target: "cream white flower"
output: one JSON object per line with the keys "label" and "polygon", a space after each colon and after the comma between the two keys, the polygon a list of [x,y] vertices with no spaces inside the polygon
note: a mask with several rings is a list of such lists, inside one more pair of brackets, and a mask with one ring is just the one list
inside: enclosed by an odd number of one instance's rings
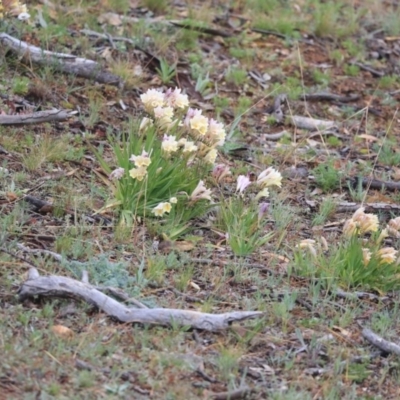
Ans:
{"label": "cream white flower", "polygon": [[194,142],[190,141],[186,141],[184,144],[183,151],[183,153],[187,153],[196,152],[198,150],[198,146],[196,146]]}
{"label": "cream white flower", "polygon": [[123,176],[125,172],[125,169],[123,168],[116,168],[116,169],[112,171],[109,175],[109,179],[114,180],[120,180]]}
{"label": "cream white flower", "polygon": [[207,139],[211,141],[214,144],[218,146],[222,146],[225,142],[226,134],[223,124],[211,118],[209,121],[208,130],[206,135]]}
{"label": "cream white flower", "polygon": [[281,187],[282,175],[276,170],[272,167],[270,167],[260,173],[257,180],[257,184],[262,187],[275,186]]}
{"label": "cream white flower", "polygon": [[214,164],[218,154],[216,149],[213,148],[208,152],[204,158],[205,161],[210,164]]}
{"label": "cream white flower", "polygon": [[153,126],[153,120],[149,118],[145,117],[141,120],[141,122],[139,128],[139,132],[142,132],[146,130],[150,127]]}
{"label": "cream white flower", "polygon": [[179,147],[178,141],[177,141],[175,136],[171,135],[164,135],[164,138],[161,146],[162,150],[166,152],[167,154],[172,153],[177,151]]}
{"label": "cream white flower", "polygon": [[166,213],[169,213],[172,207],[170,203],[168,202],[160,202],[154,209],[153,207],[152,213],[154,213],[156,217],[157,216],[163,216],[165,212]]}
{"label": "cream white flower", "polygon": [[208,127],[208,118],[202,115],[202,111],[201,110],[197,110],[189,109],[187,115],[185,119],[185,122],[190,128],[193,132],[202,136],[206,135]]}
{"label": "cream white flower", "polygon": [[188,96],[185,94],[181,94],[181,89],[175,88],[174,92],[172,89],[168,89],[165,94],[164,101],[167,105],[174,108],[178,108],[182,109],[187,107],[189,104]]}
{"label": "cream white flower", "polygon": [[153,110],[157,107],[162,107],[164,104],[164,95],[162,91],[155,89],[150,89],[140,96],[140,97],[146,111],[153,114]]}
{"label": "cream white flower", "polygon": [[136,167],[143,167],[147,168],[151,163],[151,160],[148,153],[147,152],[143,150],[141,155],[137,156],[133,155],[132,154],[129,160],[130,161],[134,163]]}
{"label": "cream white flower", "polygon": [[353,219],[351,218],[345,222],[343,229],[343,234],[348,237],[350,237],[356,233],[357,229],[357,225]]}
{"label": "cream white flower", "polygon": [[176,204],[178,201],[176,197],[171,197],[169,201],[171,204]]}
{"label": "cream white flower", "polygon": [[30,18],[30,14],[26,12],[21,12],[18,16],[18,20],[23,21],[28,20]]}
{"label": "cream white flower", "polygon": [[223,164],[218,164],[213,168],[212,175],[216,180],[218,182],[219,182],[225,177],[231,174],[229,167]]}
{"label": "cream white flower", "polygon": [[386,248],[382,248],[377,252],[377,256],[380,262],[380,264],[390,264],[395,262],[396,261],[397,253],[399,252],[392,247],[384,247]]}
{"label": "cream white flower", "polygon": [[255,200],[257,200],[263,197],[269,197],[269,192],[268,188],[265,188],[263,189],[256,195]]}
{"label": "cream white flower", "polygon": [[201,180],[200,180],[197,186],[189,197],[189,199],[193,202],[195,202],[202,199],[211,200],[211,190],[206,188],[203,181]]}
{"label": "cream white flower", "polygon": [[373,214],[367,214],[363,211],[366,209],[363,207],[357,209],[351,218],[351,219],[347,220],[344,226],[343,231],[346,236],[351,236],[356,233],[363,234],[367,232],[375,232],[379,229],[379,224],[378,217]]}
{"label": "cream white flower", "polygon": [[164,107],[158,106],[154,108],[154,116],[156,120],[159,125],[164,126],[172,123],[173,113],[173,108],[171,107]]}
{"label": "cream white flower", "polygon": [[138,168],[134,168],[129,171],[129,175],[134,179],[137,179],[138,181],[142,181],[147,174],[147,170],[146,167],[140,167]]}
{"label": "cream white flower", "polygon": [[237,183],[236,192],[243,193],[245,189],[249,186],[251,182],[248,176],[243,175],[239,175],[237,179]]}
{"label": "cream white flower", "polygon": [[179,146],[184,146],[186,144],[187,140],[186,138],[181,138],[178,142]]}
{"label": "cream white flower", "polygon": [[304,249],[308,250],[315,258],[317,255],[317,253],[315,247],[316,241],[312,239],[303,239],[297,246],[296,244],[296,248]]}
{"label": "cream white flower", "polygon": [[389,220],[387,227],[387,231],[388,235],[392,236],[396,238],[400,238],[400,217],[399,217]]}

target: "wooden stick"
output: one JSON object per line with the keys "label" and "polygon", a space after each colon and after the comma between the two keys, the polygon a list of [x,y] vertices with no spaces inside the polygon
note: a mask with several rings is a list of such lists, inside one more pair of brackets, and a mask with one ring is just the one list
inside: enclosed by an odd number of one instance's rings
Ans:
{"label": "wooden stick", "polygon": [[113,74],[106,71],[102,70],[100,64],[92,60],[87,59],[68,54],[48,51],[32,45],[11,36],[5,33],[0,33],[0,44],[4,47],[8,48],[15,53],[35,63],[42,65],[51,65],[60,71],[71,74],[90,79],[93,79],[98,82],[108,84],[120,86],[122,84],[120,78]]}
{"label": "wooden stick", "polygon": [[37,124],[46,122],[63,121],[69,119],[76,112],[70,112],[63,110],[51,110],[45,111],[36,112],[28,114],[6,115],[0,115],[0,125],[14,126],[32,124]]}
{"label": "wooden stick", "polygon": [[253,311],[237,311],[220,314],[211,314],[188,310],[156,308],[151,309],[141,308],[132,309],[125,306],[114,299],[104,294],[88,283],[81,282],[67,277],[57,276],[52,276],[42,277],[35,268],[31,268],[27,281],[23,283],[18,292],[20,301],[37,296],[69,298],[86,301],[88,303],[94,305],[105,313],[121,322],[128,323],[137,323],[157,325],[170,326],[175,324],[208,331],[216,332],[229,327],[232,322],[263,316],[263,312]]}
{"label": "wooden stick", "polygon": [[379,336],[369,329],[365,328],[364,328],[362,332],[362,335],[366,340],[386,353],[393,353],[399,356],[400,356],[400,346],[397,344],[386,340]]}

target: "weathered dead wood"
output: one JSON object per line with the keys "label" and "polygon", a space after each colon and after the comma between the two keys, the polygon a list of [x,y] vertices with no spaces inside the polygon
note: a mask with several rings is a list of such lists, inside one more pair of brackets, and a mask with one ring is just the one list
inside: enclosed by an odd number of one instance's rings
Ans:
{"label": "weathered dead wood", "polygon": [[326,120],[322,120],[311,118],[300,116],[288,116],[289,122],[297,128],[301,129],[310,130],[310,131],[328,129],[334,128],[338,126],[337,122]]}
{"label": "weathered dead wood", "polygon": [[262,316],[263,312],[253,311],[237,311],[220,314],[211,314],[188,310],[156,308],[152,309],[138,308],[140,309],[129,308],[96,289],[92,285],[66,277],[58,276],[50,276],[42,277],[35,268],[31,268],[28,276],[28,280],[22,284],[18,292],[20,301],[36,296],[70,298],[77,300],[82,300],[97,307],[111,317],[125,323],[138,323],[155,325],[170,326],[175,324],[203,330],[216,332],[229,327],[232,322]]}
{"label": "weathered dead wood", "polygon": [[359,100],[361,96],[358,94],[353,94],[348,96],[335,94],[334,93],[326,92],[318,92],[316,93],[302,94],[301,98],[306,101],[329,101],[341,103],[347,103]]}
{"label": "weathered dead wood", "polygon": [[399,356],[400,356],[400,346],[397,344],[386,340],[381,337],[369,329],[365,328],[362,331],[362,336],[370,343],[386,353],[393,353]]}
{"label": "weathered dead wood", "polygon": [[9,49],[21,57],[27,58],[28,60],[41,65],[51,65],[58,70],[70,74],[72,74],[89,79],[93,79],[98,82],[108,84],[121,86],[121,82],[120,78],[113,74],[103,70],[99,63],[92,60],[87,59],[68,54],[48,51],[32,45],[11,36],[5,33],[0,33],[0,45]]}
{"label": "weathered dead wood", "polygon": [[71,112],[63,110],[50,110],[46,111],[35,112],[28,114],[6,115],[0,115],[0,125],[14,126],[32,124],[37,124],[47,122],[64,121],[70,118],[76,112]]}
{"label": "weathered dead wood", "polygon": [[233,400],[244,399],[252,392],[251,388],[247,387],[243,387],[243,388],[236,389],[231,391],[216,393],[210,394],[210,398],[214,400]]}
{"label": "weathered dead wood", "polygon": [[370,189],[379,190],[386,189],[390,191],[395,191],[400,190],[400,183],[396,182],[384,181],[376,179],[363,177],[365,178],[354,178],[350,180],[350,181],[356,189],[357,185],[361,183],[362,187],[366,187]]}
{"label": "weathered dead wood", "polygon": [[[354,212],[361,207],[364,207],[366,212],[390,211],[395,211],[400,212],[400,205],[395,204],[383,203],[364,203],[362,204],[354,202],[337,202],[335,210],[337,213],[342,212]],[[315,208],[319,206],[319,202],[312,200],[305,200],[306,204],[311,208]]]}

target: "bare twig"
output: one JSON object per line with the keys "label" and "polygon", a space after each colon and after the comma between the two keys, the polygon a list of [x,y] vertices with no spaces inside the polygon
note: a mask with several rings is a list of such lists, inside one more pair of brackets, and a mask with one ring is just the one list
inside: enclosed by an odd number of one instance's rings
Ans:
{"label": "bare twig", "polygon": [[379,336],[369,329],[365,328],[362,331],[362,335],[366,340],[386,353],[393,353],[399,356],[400,356],[400,346],[397,344],[386,340]]}
{"label": "bare twig", "polygon": [[67,277],[57,276],[51,276],[41,277],[36,269],[32,268],[27,281],[23,283],[18,292],[21,301],[36,296],[71,298],[77,300],[82,300],[97,307],[111,317],[125,323],[137,323],[170,326],[175,324],[203,330],[216,332],[229,327],[232,322],[263,316],[263,312],[253,311],[237,311],[220,314],[211,314],[188,310],[155,308],[153,309],[135,309],[129,308],[101,292],[91,285]]}

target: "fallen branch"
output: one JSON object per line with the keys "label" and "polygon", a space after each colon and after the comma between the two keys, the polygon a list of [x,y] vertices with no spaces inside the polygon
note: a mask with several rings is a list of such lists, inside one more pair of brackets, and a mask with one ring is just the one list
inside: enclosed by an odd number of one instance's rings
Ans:
{"label": "fallen branch", "polygon": [[69,298],[76,300],[82,300],[96,307],[117,320],[126,323],[137,323],[168,326],[176,324],[180,326],[185,326],[198,329],[215,332],[229,327],[232,322],[262,316],[263,312],[253,311],[237,311],[220,314],[211,314],[188,310],[156,308],[152,309],[141,308],[137,309],[129,308],[101,292],[88,283],[81,282],[67,277],[58,276],[54,276],[41,277],[36,268],[31,268],[28,275],[28,280],[23,283],[18,292],[20,301],[37,296]]}
{"label": "fallen branch", "polygon": [[0,125],[5,125],[9,126],[18,125],[37,124],[46,122],[63,121],[68,119],[76,113],[63,110],[50,110],[48,111],[44,111],[36,112],[28,114],[6,115],[0,115]]}
{"label": "fallen branch", "polygon": [[349,96],[339,95],[327,92],[316,92],[318,93],[314,93],[306,94],[302,95],[301,98],[306,101],[329,101],[341,103],[346,103],[356,101],[360,98],[360,95],[356,94],[351,95]]}
{"label": "fallen branch", "polygon": [[312,131],[315,130],[329,129],[332,128],[337,127],[337,123],[327,120],[322,120],[311,118],[299,116],[289,116],[288,118],[290,123],[296,127],[296,128],[308,130]]}
{"label": "fallen branch", "polygon": [[[384,203],[364,203],[364,204],[353,202],[338,202],[335,209],[336,213],[347,212],[354,212],[361,207],[364,207],[366,212],[393,211],[400,212],[400,205],[396,204]],[[319,202],[312,200],[305,200],[306,204],[313,209],[319,207]]]}
{"label": "fallen branch", "polygon": [[41,65],[48,65],[50,64],[55,68],[63,72],[94,80],[98,82],[108,84],[120,86],[121,82],[120,78],[113,74],[102,70],[100,64],[92,60],[78,57],[68,54],[48,51],[32,45],[13,37],[5,33],[0,33],[0,44],[4,47],[6,47],[21,57],[27,58],[28,60]]}
{"label": "fallen branch", "polygon": [[243,388],[236,389],[231,391],[224,392],[214,393],[210,395],[210,398],[214,400],[227,400],[242,399],[246,398],[247,395],[251,393],[251,389],[247,387],[243,387]]}
{"label": "fallen branch", "polygon": [[377,179],[367,178],[363,177],[365,178],[356,178],[350,179],[351,184],[356,188],[358,184],[360,184],[361,182],[362,187],[366,187],[370,189],[379,190],[388,189],[386,190],[393,191],[400,190],[400,183],[396,182],[391,182],[379,180]]}
{"label": "fallen branch", "polygon": [[377,347],[381,350],[386,353],[393,353],[399,356],[400,356],[400,346],[397,344],[386,340],[379,336],[369,329],[365,328],[362,331],[362,336],[369,342],[373,345]]}

